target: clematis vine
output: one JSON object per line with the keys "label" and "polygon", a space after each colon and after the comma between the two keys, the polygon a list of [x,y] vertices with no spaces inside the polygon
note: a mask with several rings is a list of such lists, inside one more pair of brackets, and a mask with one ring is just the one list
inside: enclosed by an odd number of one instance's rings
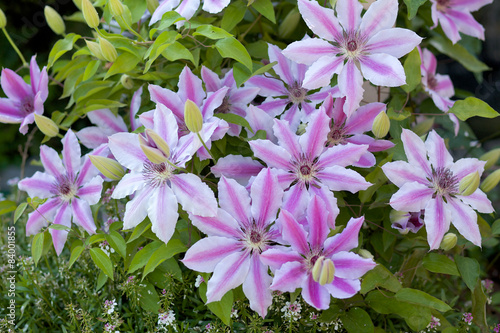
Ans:
{"label": "clematis vine", "polygon": [[[162,104],[158,104],[154,111],[152,129],[146,124],[146,132],[142,134],[124,133],[113,134],[109,139],[109,147],[118,162],[130,170],[120,181],[116,186],[111,197],[118,200],[134,193],[133,199],[126,203],[124,218],[124,229],[134,228],[148,216],[152,223],[152,231],[157,235],[159,239],[167,243],[175,230],[176,223],[178,218],[178,203],[188,212],[204,216],[216,216],[217,203],[212,190],[194,174],[184,173],[182,169],[201,145],[200,141],[191,133],[179,138],[177,123],[172,112]],[[211,132],[201,134],[210,136]],[[151,156],[156,158],[151,161]]]}
{"label": "clematis vine", "polygon": [[260,261],[261,253],[273,247],[280,238],[280,233],[274,224],[278,211],[282,205],[283,191],[276,176],[270,169],[264,169],[257,176],[251,186],[250,193],[234,180],[222,177],[218,184],[219,202],[220,207],[215,217],[203,217],[192,214],[190,217],[194,225],[209,236],[196,242],[186,253],[182,261],[188,268],[200,272],[214,272],[207,285],[207,303],[219,301],[226,292],[243,284],[243,291],[250,302],[250,308],[263,317],[266,316],[268,307],[272,304],[272,296],[269,287],[272,280],[268,273],[268,266]]}
{"label": "clematis vine", "polygon": [[454,44],[461,39],[460,32],[464,34],[484,40],[484,27],[476,21],[470,12],[479,10],[482,7],[493,2],[493,0],[431,0],[431,13],[434,24],[431,28],[432,29],[436,28],[440,23],[442,29],[445,34]]}
{"label": "clematis vine", "polygon": [[376,266],[373,260],[364,258],[349,251],[358,246],[358,234],[365,218],[351,218],[344,230],[332,237],[327,238],[330,230],[327,223],[327,217],[329,213],[323,201],[318,196],[313,196],[307,207],[307,221],[308,231],[286,210],[281,211],[279,219],[283,227],[282,234],[283,240],[290,245],[290,248],[272,248],[261,254],[262,261],[274,270],[274,277],[270,289],[285,292],[293,292],[298,288],[302,288],[301,295],[306,302],[317,309],[324,310],[329,308],[330,296],[340,299],[345,299],[354,296],[361,288],[360,278],[367,272]]}
{"label": "clematis vine", "polygon": [[338,85],[341,96],[346,97],[344,111],[348,118],[359,105],[363,95],[363,77],[375,85],[393,87],[404,85],[406,78],[403,67],[398,59],[411,51],[421,42],[422,38],[409,29],[393,28],[396,21],[398,10],[398,0],[378,0],[372,3],[361,19],[361,13],[363,8],[359,0],[339,0],[336,4],[337,17],[333,10],[320,6],[316,1],[298,0],[299,10],[308,27],[320,38],[311,38],[291,43],[282,53],[293,61],[312,66],[306,72],[303,84],[303,88],[312,89],[329,85],[333,74],[338,74]]}
{"label": "clematis vine", "polygon": [[368,149],[368,145],[355,145],[350,143],[326,148],[327,136],[330,130],[328,117],[323,110],[318,110],[307,125],[306,132],[299,137],[291,130],[287,121],[275,119],[274,134],[278,138],[279,146],[268,140],[258,140],[250,141],[250,146],[255,156],[265,162],[267,166],[276,170],[281,185],[286,189],[283,208],[297,216],[303,213],[311,195],[318,195],[326,202],[329,213],[328,223],[330,227],[334,229],[334,221],[339,211],[332,191],[348,190],[353,193],[367,188],[371,185],[358,172],[344,168],[358,161]]}
{"label": "clematis vine", "polygon": [[268,43],[268,53],[270,62],[278,62],[273,68],[279,78],[272,78],[260,75],[251,77],[248,81],[248,85],[260,88],[259,94],[268,98],[258,107],[268,112],[273,117],[282,114],[281,119],[287,120],[294,130],[298,128],[299,122],[314,112],[316,105],[320,103],[331,93],[335,97],[339,97],[339,91],[338,87],[327,87],[317,92],[313,92],[303,87],[303,83],[306,71],[308,66],[294,62],[286,58],[278,47]]}
{"label": "clematis vine", "polygon": [[[26,227],[26,235],[33,235],[37,233],[50,222],[71,228],[71,220],[83,228],[90,234],[95,234],[96,228],[90,206],[96,204],[101,197],[103,179],[98,175],[98,171],[87,156],[81,159],[81,150],[75,134],[70,129],[62,140],[63,147],[62,152],[62,162],[55,150],[44,145],[40,146],[40,159],[45,169],[44,173],[37,171],[32,177],[21,180],[18,185],[19,189],[27,192],[30,197],[36,197],[48,200],[29,215]],[[55,250],[58,255],[62,252],[69,231],[64,230],[50,229]]]}
{"label": "clematis vine", "polygon": [[2,69],[1,78],[1,86],[7,98],[0,98],[0,122],[5,123],[21,123],[19,133],[26,134],[28,130],[28,125],[33,123],[35,114],[43,115],[44,109],[43,104],[48,96],[48,74],[45,66],[41,71],[36,62],[36,57],[32,56],[30,63],[30,77],[31,85],[24,82],[23,78],[10,69]]}
{"label": "clematis vine", "polygon": [[452,157],[447,150],[443,139],[434,131],[430,132],[425,143],[414,133],[403,128],[402,139],[408,162],[400,161],[385,163],[382,168],[388,179],[400,188],[391,198],[390,205],[398,211],[417,212],[424,210],[424,222],[427,233],[427,239],[431,249],[438,249],[444,234],[450,229],[450,223],[468,240],[477,246],[481,246],[481,237],[477,221],[477,215],[474,209],[482,213],[490,213],[494,211],[489,199],[479,188],[469,195],[462,195],[459,190],[459,183],[467,176],[476,172],[481,175],[483,171],[485,162],[472,158],[465,158],[454,162]]}
{"label": "clematis vine", "polygon": [[[200,0],[163,0],[157,8],[152,15],[151,19],[149,24],[151,25],[155,23],[160,20],[165,13],[174,10],[180,15],[187,20],[191,19],[200,6]],[[203,3],[202,9],[207,12],[214,14],[221,12],[224,8],[228,6],[231,0],[204,0]],[[181,22],[177,23],[177,27],[183,24],[181,20]]]}

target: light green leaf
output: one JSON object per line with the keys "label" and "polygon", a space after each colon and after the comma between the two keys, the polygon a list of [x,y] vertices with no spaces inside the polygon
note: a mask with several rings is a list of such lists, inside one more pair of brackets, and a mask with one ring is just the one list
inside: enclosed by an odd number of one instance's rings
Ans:
{"label": "light green leaf", "polygon": [[158,241],[154,241],[154,242],[148,244],[142,249],[136,253],[130,264],[128,272],[130,274],[146,265],[152,255],[163,243]]}
{"label": "light green leaf", "polygon": [[239,41],[232,37],[229,37],[218,40],[215,44],[215,46],[219,52],[222,57],[227,58],[231,58],[243,64],[247,68],[251,71],[253,70],[252,60],[248,52],[245,48]]}
{"label": "light green leaf", "polygon": [[141,287],[138,293],[139,297],[139,302],[141,306],[145,311],[150,312],[157,314],[160,308],[160,300],[155,288],[151,283],[144,281],[141,283]]}
{"label": "light green leaf", "polygon": [[274,9],[273,5],[271,1],[272,0],[256,0],[254,1],[253,1],[252,5],[258,12],[271,21],[271,22],[276,23]]}
{"label": "light green leaf", "polygon": [[135,23],[141,19],[145,12],[147,8],[147,1],[145,0],[123,0],[123,4],[127,6],[131,14],[131,17],[132,23]]}
{"label": "light green leaf", "polygon": [[494,118],[500,115],[499,113],[492,108],[485,102],[481,100],[474,97],[468,97],[467,99],[461,100],[456,101],[452,107],[448,112],[455,114],[460,120],[464,121],[471,117],[477,116],[485,118]]}
{"label": "light green leaf", "polygon": [[342,323],[347,332],[352,333],[373,333],[375,328],[372,321],[370,317],[366,311],[358,307],[353,307],[348,312],[341,316]]}
{"label": "light green leaf", "polygon": [[[220,301],[208,303],[207,306],[217,317],[221,319],[224,324],[229,325],[230,323],[230,318],[233,302],[233,291],[231,290],[224,295]],[[207,300],[206,295],[207,287],[207,283],[202,283],[199,288],[199,292],[200,296],[205,303]]]}
{"label": "light green leaf", "polygon": [[476,286],[476,285],[479,280],[480,272],[480,266],[476,259],[456,255],[454,258],[461,276],[465,283],[472,292]]}
{"label": "light green leaf", "polygon": [[69,227],[59,224],[51,224],[47,227],[50,229],[65,231],[70,231],[73,230]]}
{"label": "light green leaf", "polygon": [[91,248],[90,251],[90,255],[93,261],[97,267],[101,269],[111,280],[114,280],[113,271],[113,264],[110,258],[106,255],[102,249],[98,248]]}
{"label": "light green leaf", "polygon": [[180,43],[176,41],[166,47],[164,51],[161,53],[163,57],[172,62],[181,59],[185,59],[190,61],[194,64],[196,65],[196,63],[191,52],[183,45]]}
{"label": "light green leaf", "polygon": [[145,220],[135,227],[132,233],[127,241],[127,243],[129,243],[133,241],[142,235],[147,229],[151,228],[151,224],[149,220],[150,219],[145,219]]}
{"label": "light green leaf", "polygon": [[89,79],[94,76],[97,71],[99,67],[101,62],[98,60],[91,60],[86,67],[82,80],[83,81],[85,81]]}
{"label": "light green leaf", "polygon": [[492,235],[496,235],[500,234],[500,219],[497,220],[493,222],[495,223],[492,224],[491,231]]}
{"label": "light green leaf", "polygon": [[420,290],[413,289],[409,288],[404,288],[400,290],[395,294],[396,299],[407,302],[424,306],[433,308],[439,311],[444,312],[451,310],[451,307],[447,304],[433,296],[430,295]]}
{"label": "light green leaf", "polygon": [[95,243],[100,242],[104,240],[105,240],[105,238],[104,234],[98,233],[100,234],[95,234],[85,240],[85,246],[91,245]]}
{"label": "light green leaf", "polygon": [[231,1],[228,7],[224,10],[223,17],[221,23],[221,27],[228,32],[232,30],[244,17],[246,10],[246,6],[244,2],[239,0],[237,1]]}
{"label": "light green leaf", "polygon": [[197,36],[198,35],[206,37],[215,40],[234,36],[225,30],[214,26],[212,25],[200,25],[193,34],[193,36]]}
{"label": "light green leaf", "polygon": [[48,63],[47,68],[48,68],[52,67],[56,60],[58,59],[68,51],[72,49],[74,44],[81,36],[73,33],[71,33],[67,35],[66,34],[65,38],[60,40],[55,43],[49,55]]}
{"label": "light green leaf", "polygon": [[68,265],[68,268],[71,268],[74,263],[79,257],[83,251],[84,250],[83,246],[77,246],[72,250],[70,258]]}
{"label": "light green leaf", "polygon": [[126,52],[120,55],[109,69],[105,76],[105,79],[115,74],[122,73],[126,73],[132,70],[136,67],[140,60],[140,58],[130,53]]}
{"label": "light green leaf", "polygon": [[14,215],[14,224],[16,223],[24,212],[28,204],[25,202],[23,203],[21,203],[16,209]]}
{"label": "light green leaf", "polygon": [[125,259],[126,255],[126,245],[125,241],[121,235],[116,231],[110,231],[110,233],[105,235],[105,237],[110,246],[121,256]]}
{"label": "light green leaf", "polygon": [[420,55],[417,48],[409,53],[404,63],[404,68],[406,76],[406,84],[401,87],[404,91],[408,93],[412,91],[420,84],[421,80],[421,60]]}
{"label": "light green leaf", "polygon": [[183,243],[178,239],[172,239],[166,244],[162,244],[151,256],[145,266],[142,279],[143,279],[150,273],[159,265],[164,261],[170,258],[175,254],[187,251],[187,249]]}
{"label": "light green leaf", "polygon": [[253,133],[254,133],[250,125],[246,119],[238,115],[229,113],[225,114],[219,113],[214,115],[214,116],[224,120],[230,123],[242,126],[248,129]]}
{"label": "light green leaf", "polygon": [[360,292],[365,295],[367,292],[372,290],[377,287],[381,287],[391,291],[396,292],[402,288],[401,284],[392,272],[391,272],[384,266],[379,264],[373,269],[364,275],[362,282]]}
{"label": "light green leaf", "polygon": [[428,0],[404,0],[405,3],[407,7],[408,13],[408,19],[410,20],[414,18],[420,6],[422,6]]}
{"label": "light green leaf", "polygon": [[2,200],[4,201],[0,201],[0,215],[6,214],[16,210],[17,208],[16,204],[14,201],[8,200]]}
{"label": "light green leaf", "polygon": [[100,290],[104,285],[106,282],[108,278],[108,276],[102,271],[100,271],[98,277],[96,284],[96,291]]}
{"label": "light green leaf", "polygon": [[459,271],[458,271],[456,263],[445,255],[434,253],[429,253],[424,257],[423,262],[423,267],[432,272],[458,276],[460,275]]}
{"label": "light green leaf", "polygon": [[32,257],[36,266],[39,261],[41,257],[43,251],[44,239],[44,233],[42,232],[37,234],[33,237],[31,249]]}

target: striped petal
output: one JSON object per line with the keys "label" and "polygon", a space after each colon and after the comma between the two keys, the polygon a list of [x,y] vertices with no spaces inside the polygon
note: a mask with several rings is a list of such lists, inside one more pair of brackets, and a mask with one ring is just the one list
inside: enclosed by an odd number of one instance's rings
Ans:
{"label": "striped petal", "polygon": [[250,266],[247,277],[243,283],[243,291],[250,303],[250,308],[264,318],[266,316],[268,307],[272,304],[272,295],[269,286],[271,285],[272,279],[268,273],[268,267],[260,262],[259,255],[254,255],[250,257]]}
{"label": "striped petal", "polygon": [[422,184],[415,182],[408,182],[403,185],[392,197],[390,201],[390,205],[395,209],[401,211],[417,212],[424,208],[432,197],[435,191],[434,189]]}
{"label": "striped petal", "polygon": [[319,310],[325,310],[329,308],[330,300],[330,294],[326,287],[321,285],[317,282],[313,280],[312,276],[309,272],[306,278],[302,285],[302,296],[305,302],[309,304]]}
{"label": "striped petal", "polygon": [[74,198],[71,203],[71,208],[73,212],[73,221],[77,224],[82,227],[90,234],[94,234],[96,230],[96,226],[93,218],[89,203],[83,200],[78,199]]}
{"label": "striped petal", "polygon": [[341,233],[327,239],[324,244],[324,255],[327,257],[339,252],[345,251],[349,251],[354,248],[358,247],[358,239],[359,231],[364,221],[364,216],[359,218],[351,218],[344,229]]}
{"label": "striped petal", "polygon": [[162,242],[168,243],[174,233],[176,224],[178,219],[178,205],[176,197],[169,186],[160,186],[154,190],[151,194],[147,208],[147,212],[152,224],[151,229]]}
{"label": "striped petal", "polygon": [[237,240],[229,238],[216,236],[209,236],[211,237],[203,238],[190,247],[186,253],[182,262],[186,267],[199,272],[213,272],[219,262],[220,262],[225,258],[234,253],[239,253],[241,249],[241,243]]}
{"label": "striped petal", "polygon": [[214,217],[203,217],[191,214],[190,213],[190,218],[194,225],[201,231],[206,234],[210,236],[218,236],[238,239],[243,237],[240,226],[236,220],[229,213],[222,209],[218,209],[217,215]]}
{"label": "striped petal", "polygon": [[219,194],[219,200],[221,208],[227,212],[240,223],[245,222],[250,220],[252,216],[250,205],[251,200],[248,191],[234,180],[222,177],[219,182],[218,186]]}
{"label": "striped petal", "polygon": [[256,177],[251,187],[250,196],[252,201],[251,210],[252,215],[258,225],[263,226],[268,224],[276,219],[278,211],[282,205],[283,190],[279,184],[277,177],[273,174],[269,168],[267,169],[263,169]]}
{"label": "striped petal", "polygon": [[431,250],[438,249],[443,238],[445,233],[449,230],[450,225],[451,215],[449,208],[445,205],[443,200],[440,196],[430,200],[429,201],[425,208],[424,221],[425,227],[427,231],[427,239]]}
{"label": "striped petal", "polygon": [[307,272],[302,263],[297,261],[287,262],[282,265],[280,269],[275,272],[273,282],[269,288],[273,290],[278,290],[284,292],[292,292],[301,287],[305,279],[307,279]]}
{"label": "striped petal", "polygon": [[[61,205],[57,213],[54,218],[53,224],[62,225],[67,227],[71,227],[71,216],[72,214],[70,205],[67,203],[63,203],[65,204]],[[65,230],[49,229],[52,239],[55,251],[58,256],[60,255],[64,247],[68,235],[68,231]]]}
{"label": "striped petal", "polygon": [[216,216],[218,206],[212,190],[206,184],[202,182],[200,178],[193,174],[176,174],[170,180],[172,189],[184,210],[190,213],[201,216],[210,217]]}

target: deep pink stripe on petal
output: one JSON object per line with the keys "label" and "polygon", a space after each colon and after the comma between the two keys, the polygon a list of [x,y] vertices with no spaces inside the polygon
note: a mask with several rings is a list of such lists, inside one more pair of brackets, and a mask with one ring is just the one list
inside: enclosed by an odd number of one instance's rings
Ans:
{"label": "deep pink stripe on petal", "polygon": [[247,277],[243,283],[243,291],[250,303],[250,308],[264,318],[266,316],[268,307],[272,304],[272,295],[269,286],[271,285],[272,279],[268,273],[268,267],[260,262],[259,255],[254,255],[250,257],[250,268]]}

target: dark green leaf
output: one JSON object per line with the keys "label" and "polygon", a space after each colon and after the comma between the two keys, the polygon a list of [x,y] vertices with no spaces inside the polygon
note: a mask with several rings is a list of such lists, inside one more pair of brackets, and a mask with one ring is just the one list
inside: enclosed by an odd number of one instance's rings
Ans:
{"label": "dark green leaf", "polygon": [[253,133],[254,133],[250,125],[246,119],[238,115],[229,113],[226,114],[218,113],[214,115],[214,116],[224,120],[230,123],[242,126],[248,129]]}
{"label": "dark green leaf", "polygon": [[108,278],[108,276],[102,271],[100,271],[100,272],[97,279],[96,286],[96,291],[100,290],[104,285],[106,282]]}
{"label": "dark green leaf", "polygon": [[144,281],[141,283],[141,287],[139,291],[139,301],[141,306],[145,311],[149,312],[158,313],[160,308],[160,300],[155,288],[151,283]]}
{"label": "dark green leaf", "polygon": [[215,40],[234,36],[225,30],[214,26],[212,25],[200,25],[193,34],[193,36],[197,36],[198,35],[206,37]]}
{"label": "dark green leaf", "polygon": [[454,258],[461,276],[463,280],[470,290],[474,292],[477,282],[479,281],[480,269],[479,263],[475,259],[471,258],[464,257],[457,255]]}
{"label": "dark green leaf", "polygon": [[246,6],[244,2],[239,0],[237,1],[231,1],[228,7],[224,10],[222,19],[221,24],[221,28],[229,32],[242,20],[245,14],[246,10]]}
{"label": "dark green leaf", "polygon": [[424,4],[427,0],[404,0],[405,3],[407,7],[408,13],[408,19],[413,19],[417,13],[419,7]]}
{"label": "dark green leaf", "polygon": [[491,227],[491,231],[492,235],[496,235],[500,234],[500,219],[499,219],[495,221],[494,222]]}
{"label": "dark green leaf", "polygon": [[253,67],[251,58],[248,52],[245,48],[239,41],[232,37],[228,37],[219,40],[215,43],[215,47],[216,47],[222,57],[227,58],[232,58],[246,66],[251,72],[253,69]]}
{"label": "dark green leaf", "polygon": [[43,251],[44,239],[44,233],[42,232],[37,234],[33,237],[31,249],[32,257],[36,266],[39,261],[41,257]]}
{"label": "dark green leaf", "polygon": [[127,243],[129,243],[133,241],[142,235],[147,229],[151,228],[151,224],[149,220],[150,219],[145,219],[145,220],[135,227],[132,233],[127,241]]}
{"label": "dark green leaf", "polygon": [[77,247],[73,248],[68,265],[68,268],[70,268],[79,257],[83,251],[84,250],[83,246],[75,246]]}
{"label": "dark green leaf", "polygon": [[409,288],[403,288],[396,293],[395,296],[398,300],[420,305],[433,308],[439,311],[444,312],[451,310],[450,306],[442,301],[420,290],[413,289]]}
{"label": "dark green leaf", "polygon": [[97,267],[101,269],[111,280],[114,280],[113,271],[113,264],[110,258],[106,255],[102,249],[98,248],[91,248],[90,251],[90,255],[93,261]]}
{"label": "dark green leaf", "polygon": [[358,307],[352,308],[346,313],[341,317],[342,323],[347,332],[352,333],[364,333],[362,332],[370,333],[374,333],[374,326],[372,321],[370,317],[367,312],[362,309]]}
{"label": "dark green leaf", "polygon": [[365,295],[367,292],[372,290],[377,287],[381,287],[391,291],[396,292],[402,288],[401,284],[395,276],[383,265],[379,264],[373,269],[364,275],[362,282],[360,292]]}
{"label": "dark green leaf", "polygon": [[126,255],[126,245],[125,241],[121,235],[116,231],[110,231],[110,233],[106,235],[105,236],[106,239],[110,246],[121,256],[125,259]]}
{"label": "dark green leaf", "polygon": [[460,274],[454,261],[449,258],[445,255],[434,253],[429,253],[424,257],[423,262],[423,267],[432,272],[452,275],[459,276]]}
{"label": "dark green leaf", "polygon": [[408,93],[414,90],[420,83],[422,78],[421,75],[421,70],[420,68],[421,64],[421,60],[420,55],[417,48],[409,53],[404,63],[404,68],[406,76],[406,84],[401,87],[404,91]]}
{"label": "dark green leaf", "polygon": [[151,256],[145,265],[142,280],[159,265],[164,261],[170,258],[174,255],[178,253],[185,252],[187,249],[183,243],[178,239],[172,239],[166,244],[162,244]]}
{"label": "dark green leaf", "polygon": [[481,281],[478,281],[472,293],[472,314],[474,323],[480,327],[482,332],[489,332],[488,327],[486,313],[486,305],[488,301],[488,297],[485,294],[482,286]]}
{"label": "dark green leaf", "polygon": [[17,208],[16,204],[14,201],[6,200],[2,200],[4,201],[0,201],[0,215],[6,214],[16,210]]}
{"label": "dark green leaf", "polygon": [[[221,319],[224,324],[229,325],[230,323],[230,318],[233,302],[233,291],[231,290],[224,295],[220,301],[208,303],[207,306],[217,317]],[[205,303],[207,300],[206,295],[207,287],[207,283],[202,283],[199,288],[199,292],[200,296]]]}
{"label": "dark green leaf", "polygon": [[494,118],[500,115],[499,113],[492,108],[485,102],[481,100],[474,97],[469,97],[464,100],[457,100],[449,111],[457,116],[460,120],[464,121],[471,117],[477,116],[487,118]]}
{"label": "dark green leaf", "polygon": [[132,260],[131,264],[130,264],[128,272],[129,274],[145,266],[148,261],[152,255],[163,243],[163,242],[156,241],[151,243],[150,243],[144,247],[144,248],[137,252]]}
{"label": "dark green leaf", "polygon": [[165,50],[161,53],[163,57],[171,61],[175,61],[180,59],[184,59],[189,60],[194,64],[196,65],[193,55],[185,46],[178,42],[173,42],[173,43],[165,48]]}
{"label": "dark green leaf", "polygon": [[14,216],[14,224],[15,224],[24,212],[27,206],[27,203],[25,202],[19,205],[15,211]]}
{"label": "dark green leaf", "polygon": [[271,1],[272,0],[255,0],[252,4],[252,5],[258,12],[271,21],[271,22],[276,23],[273,5]]}

